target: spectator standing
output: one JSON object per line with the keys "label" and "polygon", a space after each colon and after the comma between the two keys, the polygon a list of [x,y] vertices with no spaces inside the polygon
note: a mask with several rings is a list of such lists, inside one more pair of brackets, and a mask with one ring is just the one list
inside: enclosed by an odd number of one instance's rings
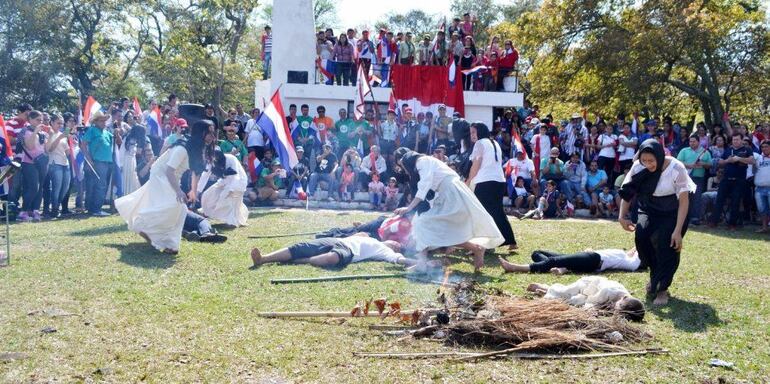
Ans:
{"label": "spectator standing", "polygon": [[611,177],[615,166],[615,161],[617,142],[617,137],[611,132],[611,128],[605,126],[605,130],[600,133],[598,144],[599,144],[598,161],[599,167],[605,172],[607,177]]}
{"label": "spectator standing", "polygon": [[474,21],[476,21],[475,17],[471,17],[470,13],[463,13],[463,20],[460,26],[460,30],[463,38],[468,37],[473,37],[474,33]]}
{"label": "spectator standing", "polygon": [[583,118],[578,114],[576,113],[571,116],[571,120],[565,127],[560,136],[560,142],[563,154],[570,156],[577,151],[579,154],[588,136],[588,133],[583,124]]}
{"label": "spectator standing", "polygon": [[263,79],[265,80],[271,77],[272,50],[272,35],[271,28],[269,25],[264,27],[264,32],[261,37],[262,52],[263,70]]}
{"label": "spectator standing", "polygon": [[316,162],[314,158],[318,144],[318,136],[313,124],[313,118],[309,116],[309,107],[306,103],[301,106],[301,115],[295,117],[296,125],[292,132],[292,137],[294,145],[302,145],[306,152],[305,155],[309,157],[309,162],[312,168]]}
{"label": "spectator standing", "polygon": [[260,161],[263,157],[267,139],[264,134],[261,127],[256,123],[259,118],[259,108],[254,108],[251,112],[251,118],[246,123],[244,131],[246,135],[247,151],[255,154],[255,155]]}
{"label": "spectator standing", "polygon": [[461,20],[459,17],[455,17],[450,25],[447,30],[450,36],[456,33],[459,35],[462,31],[461,30],[461,25],[460,27]]}
{"label": "spectator standing", "polygon": [[[362,68],[363,73],[368,74],[371,67],[372,60],[375,56],[375,47],[373,42],[369,38],[369,31],[365,29],[362,33],[362,38],[357,41],[357,48],[359,61],[359,65],[363,67]],[[356,73],[357,76],[357,70]]]}
{"label": "spectator standing", "polygon": [[504,51],[502,55],[499,59],[498,82],[498,90],[503,90],[503,79],[513,72],[517,64],[519,56],[518,52],[513,45],[512,40],[506,40],[504,47]]}
{"label": "spectator standing", "polygon": [[337,86],[342,85],[346,86],[350,85],[350,80],[352,76],[355,52],[355,48],[349,41],[347,35],[341,34],[337,43],[334,47],[332,59],[335,63],[335,74]]}
{"label": "spectator standing", "polygon": [[113,136],[111,132],[106,129],[106,122],[108,117],[99,111],[91,115],[90,121],[91,125],[86,132],[81,141],[81,150],[85,157],[86,197],[86,203],[89,213],[94,216],[100,217],[109,216],[109,213],[103,211],[102,208],[104,200],[110,180],[113,163],[112,149],[113,147]]}
{"label": "spectator standing", "polygon": [[462,41],[461,41],[459,33],[455,32],[450,35],[450,40],[448,49],[449,49],[454,60],[456,65],[460,65],[460,57],[463,55],[465,47]]}
{"label": "spectator standing", "polygon": [[407,32],[405,36],[405,40],[399,44],[398,49],[399,63],[403,65],[412,65],[414,62],[416,53],[416,49],[415,45],[412,40],[412,32]]}
{"label": "spectator standing", "polygon": [[399,129],[396,119],[396,115],[394,109],[389,109],[386,116],[386,120],[380,124],[380,142],[379,142],[382,155],[385,156],[387,163],[392,164],[393,160],[393,153],[397,146],[397,140]]}
{"label": "spectator standing", "polygon": [[[460,70],[467,70],[471,69],[475,60],[475,57],[470,48],[471,47],[465,46],[459,60],[459,64]],[[472,82],[472,75],[467,75],[463,73],[462,75],[463,87],[464,90],[471,90]]]}
{"label": "spectator standing", "polygon": [[147,136],[144,126],[140,125],[135,125],[128,133],[123,141],[121,154],[122,158],[121,162],[122,170],[121,168],[122,185],[124,194],[130,194],[141,187],[137,171],[137,157],[144,158],[144,150],[151,150],[151,144]]}
{"label": "spectator standing", "polygon": [[218,144],[223,153],[227,154],[231,154],[235,156],[242,165],[249,154],[243,142],[238,138],[237,131],[237,122],[232,121],[230,125],[225,127],[225,140],[219,140]]}
{"label": "spectator standing", "polygon": [[739,132],[732,135],[732,146],[726,149],[718,163],[725,169],[723,177],[718,189],[715,207],[709,222],[709,227],[715,227],[719,222],[720,218],[726,199],[730,198],[730,205],[728,213],[728,227],[732,230],[736,228],[738,217],[740,213],[740,203],[746,187],[747,168],[754,163],[754,159],[751,149],[745,146]]}
{"label": "spectator standing", "polygon": [[416,48],[417,62],[418,65],[431,65],[430,59],[431,51],[431,40],[430,35],[425,35],[420,43],[418,43]]}
{"label": "spectator standing", "polygon": [[51,117],[51,132],[47,142],[45,144],[45,149],[49,157],[48,172],[47,177],[49,181],[50,190],[44,190],[41,192],[49,195],[44,197],[44,211],[50,212],[50,217],[55,218],[59,217],[59,208],[65,195],[65,190],[68,190],[71,176],[69,159],[70,153],[69,142],[70,128],[63,125],[63,119],[60,115],[54,114]]}
{"label": "spectator standing", "polygon": [[633,158],[635,154],[638,142],[637,138],[633,134],[631,125],[624,121],[621,126],[622,128],[622,132],[618,139],[618,158],[621,170],[624,170],[630,167],[633,162]]}
{"label": "spectator standing", "polygon": [[331,130],[334,126],[334,122],[333,119],[325,115],[325,106],[317,106],[317,116],[313,120],[313,124],[316,129],[318,137],[321,143],[327,143],[331,142],[331,137],[332,135]]}
{"label": "spectator standing", "polygon": [[756,232],[761,233],[769,233],[768,225],[770,221],[770,140],[766,139],[761,142],[760,146],[761,152],[758,154],[754,154],[755,160],[754,182],[756,187],[755,190],[755,198],[758,212],[761,216],[762,220],[762,227]]}
{"label": "spectator standing", "polygon": [[449,54],[449,47],[447,46],[446,35],[444,31],[438,31],[432,48],[431,60],[433,65],[440,65],[442,66],[447,64],[447,58]]}
{"label": "spectator standing", "polygon": [[547,124],[539,124],[538,128],[536,128],[539,133],[535,134],[530,141],[531,144],[533,161],[535,165],[535,173],[538,179],[540,178],[541,167],[542,161],[547,160],[551,152],[551,141],[547,133]]}
{"label": "spectator standing", "polygon": [[696,134],[689,138],[689,147],[683,149],[677,154],[677,159],[683,163],[688,172],[691,179],[696,184],[696,191],[690,196],[691,200],[689,207],[689,222],[693,225],[699,225],[702,212],[701,200],[701,196],[706,186],[706,178],[708,169],[711,167],[711,154],[707,149],[701,148],[699,138]]}

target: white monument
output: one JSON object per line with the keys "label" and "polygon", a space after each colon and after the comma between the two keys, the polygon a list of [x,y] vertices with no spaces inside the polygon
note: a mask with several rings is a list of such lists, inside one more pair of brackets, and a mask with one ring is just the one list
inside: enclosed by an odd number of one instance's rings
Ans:
{"label": "white monument", "polygon": [[[271,79],[255,81],[255,106],[262,108],[280,86],[283,105],[286,113],[290,104],[309,104],[312,116],[317,106],[324,105],[328,116],[337,119],[339,109],[347,109],[351,117],[355,86],[319,85],[315,67],[316,51],[316,42],[312,0],[274,0],[273,5],[271,26],[273,35]],[[523,94],[510,92],[487,92],[465,91],[465,118],[471,121],[481,120],[492,127],[494,108],[507,107],[518,107],[523,105]],[[378,103],[387,103],[391,92],[390,88],[373,88],[374,98]]]}

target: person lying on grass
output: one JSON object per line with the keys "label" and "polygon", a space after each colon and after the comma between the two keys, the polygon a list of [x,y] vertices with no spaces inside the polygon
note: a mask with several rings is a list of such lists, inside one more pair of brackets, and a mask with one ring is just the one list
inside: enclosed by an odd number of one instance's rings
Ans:
{"label": "person lying on grass", "polygon": [[536,273],[545,273],[549,272],[559,275],[570,272],[579,273],[591,273],[609,270],[634,271],[640,269],[641,262],[635,247],[629,250],[615,249],[607,249],[597,250],[587,249],[583,252],[568,254],[562,254],[550,251],[536,250],[530,255],[533,261],[530,265],[510,263],[500,256],[499,260],[505,272]]}
{"label": "person lying on grass", "polygon": [[400,253],[402,247],[398,242],[390,240],[382,241],[372,238],[363,233],[343,238],[320,238],[297,243],[289,247],[275,251],[263,256],[259,248],[255,248],[250,252],[254,267],[269,263],[283,263],[308,264],[318,267],[328,267],[343,268],[351,263],[367,261],[380,261],[393,263],[407,267],[411,270],[419,270],[429,267],[436,267],[438,262],[428,262],[407,258]]}
{"label": "person lying on grass", "polygon": [[638,299],[632,296],[624,286],[618,282],[599,276],[586,276],[569,285],[557,284],[549,285],[534,283],[529,285],[526,290],[547,299],[559,299],[573,306],[587,308],[593,308],[612,312],[632,321],[642,321],[645,314],[644,304]]}

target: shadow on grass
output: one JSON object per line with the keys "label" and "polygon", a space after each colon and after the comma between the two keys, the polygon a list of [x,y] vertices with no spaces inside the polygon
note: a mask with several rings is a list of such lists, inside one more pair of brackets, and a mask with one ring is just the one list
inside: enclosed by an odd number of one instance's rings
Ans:
{"label": "shadow on grass", "polygon": [[755,230],[761,227],[754,225],[747,225],[738,230],[729,230],[723,227],[711,228],[705,225],[701,225],[696,227],[689,226],[687,230],[689,232],[697,232],[701,234],[705,234],[732,239],[749,240],[766,240],[770,239],[767,234],[755,233]]}
{"label": "shadow on grass", "polygon": [[263,209],[251,210],[250,210],[248,218],[250,219],[261,218],[267,216],[281,214],[282,212],[275,210],[267,208],[261,208]]}
{"label": "shadow on grass", "polygon": [[149,269],[166,269],[172,267],[176,262],[176,256],[162,253],[157,250],[145,242],[140,243],[120,244],[107,244],[106,246],[120,251],[119,261],[131,266]]}
{"label": "shadow on grass", "polygon": [[712,306],[708,304],[692,302],[680,299],[675,297],[671,297],[667,306],[660,307],[648,306],[649,310],[656,315],[664,319],[672,320],[674,327],[677,329],[688,332],[705,332],[709,326],[721,326],[725,322],[719,318],[717,312]]}
{"label": "shadow on grass", "polygon": [[90,228],[74,231],[69,233],[70,236],[95,236],[111,234],[126,231],[127,227],[125,223],[120,223],[107,226]]}

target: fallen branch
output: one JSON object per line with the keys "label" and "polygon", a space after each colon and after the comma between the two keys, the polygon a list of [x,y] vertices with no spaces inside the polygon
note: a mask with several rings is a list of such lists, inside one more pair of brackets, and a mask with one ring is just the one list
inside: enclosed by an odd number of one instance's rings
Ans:
{"label": "fallen branch", "polygon": [[394,273],[392,274],[371,274],[349,275],[326,276],[322,277],[296,278],[274,279],[269,280],[271,284],[282,284],[301,283],[324,282],[331,281],[360,280],[394,278],[407,276],[407,273]]}
{"label": "fallen branch", "polygon": [[323,317],[338,318],[361,317],[382,317],[381,315],[375,312],[370,312],[365,315],[361,313],[353,317],[350,312],[337,312],[311,311],[306,312],[261,312],[257,313],[257,316],[265,318],[304,318]]}
{"label": "fallen branch", "polygon": [[511,358],[536,360],[539,359],[558,360],[563,359],[587,359],[611,357],[630,355],[663,354],[670,352],[665,349],[649,349],[634,351],[611,352],[603,353],[575,354],[548,354],[520,353],[510,352],[517,348],[489,353],[461,352],[436,352],[414,353],[388,352],[354,352],[353,355],[357,357],[366,357],[396,359],[442,358],[449,357],[454,357],[456,361],[463,361],[499,355],[506,354]]}

